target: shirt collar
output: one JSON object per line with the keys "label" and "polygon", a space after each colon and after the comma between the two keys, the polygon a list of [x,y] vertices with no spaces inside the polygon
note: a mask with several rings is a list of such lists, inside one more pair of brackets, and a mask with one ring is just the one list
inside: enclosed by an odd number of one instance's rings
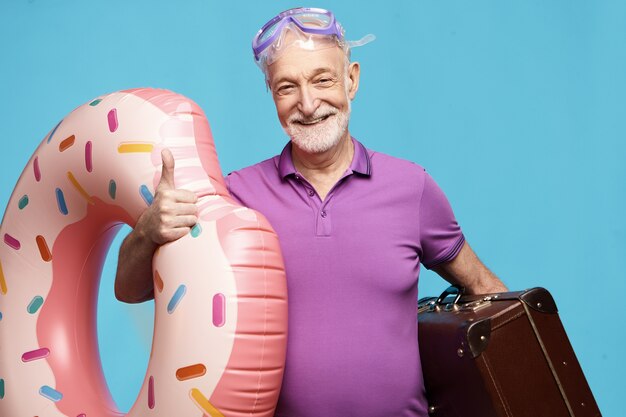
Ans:
{"label": "shirt collar", "polygon": [[[371,176],[371,163],[370,156],[367,149],[358,141],[354,137],[350,137],[354,145],[354,155],[349,168],[349,172],[355,172],[367,176]],[[290,140],[285,146],[279,157],[278,164],[278,168],[281,178],[296,174],[296,170],[293,163],[291,151],[292,147],[292,143]]]}

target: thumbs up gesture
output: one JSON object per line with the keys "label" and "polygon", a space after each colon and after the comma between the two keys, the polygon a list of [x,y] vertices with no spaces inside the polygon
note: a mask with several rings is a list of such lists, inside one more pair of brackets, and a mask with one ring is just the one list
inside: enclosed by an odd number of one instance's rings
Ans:
{"label": "thumbs up gesture", "polygon": [[171,151],[166,148],[161,153],[163,165],[161,177],[155,191],[155,195],[152,203],[139,218],[134,231],[158,246],[180,238],[187,234],[197,221],[197,197],[193,192],[175,188],[174,175],[175,162]]}

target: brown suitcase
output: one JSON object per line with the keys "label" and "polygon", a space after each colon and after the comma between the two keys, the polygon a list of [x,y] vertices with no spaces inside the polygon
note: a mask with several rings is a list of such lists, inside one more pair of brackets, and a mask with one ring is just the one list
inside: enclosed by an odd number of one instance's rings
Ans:
{"label": "brown suitcase", "polygon": [[542,288],[487,295],[462,295],[462,290],[451,286],[438,298],[422,298],[418,304],[418,337],[427,398],[429,402],[429,416],[438,417],[596,417],[601,415],[596,403],[559,318],[556,304],[548,291]]}

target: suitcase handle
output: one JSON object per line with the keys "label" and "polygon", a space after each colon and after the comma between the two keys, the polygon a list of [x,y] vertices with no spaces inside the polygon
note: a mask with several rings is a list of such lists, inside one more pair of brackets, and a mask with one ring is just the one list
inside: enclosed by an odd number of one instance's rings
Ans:
{"label": "suitcase handle", "polygon": [[435,305],[442,305],[444,300],[450,295],[456,295],[452,303],[453,305],[457,304],[461,297],[465,292],[465,287],[455,285],[451,285],[445,290],[443,292],[436,300]]}

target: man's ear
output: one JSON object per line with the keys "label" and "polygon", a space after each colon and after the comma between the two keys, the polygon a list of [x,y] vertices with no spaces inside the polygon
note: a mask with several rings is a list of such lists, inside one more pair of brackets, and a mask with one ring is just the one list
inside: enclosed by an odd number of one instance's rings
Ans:
{"label": "man's ear", "polygon": [[349,64],[348,71],[348,96],[350,100],[354,99],[358,90],[359,85],[360,73],[360,64],[357,62],[353,62]]}

